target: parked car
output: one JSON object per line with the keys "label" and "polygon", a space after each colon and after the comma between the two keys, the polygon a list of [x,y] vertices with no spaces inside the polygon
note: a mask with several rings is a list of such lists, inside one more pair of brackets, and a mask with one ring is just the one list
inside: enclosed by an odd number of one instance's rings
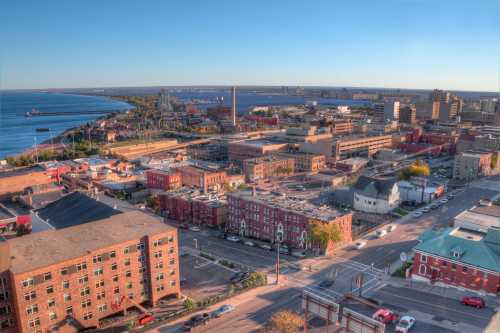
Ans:
{"label": "parked car", "polygon": [[202,313],[204,314],[199,314],[191,317],[188,321],[184,323],[184,330],[185,332],[189,332],[195,328],[196,327],[202,325],[206,325],[210,317],[208,313]]}
{"label": "parked car", "polygon": [[396,326],[395,331],[398,332],[403,333],[407,333],[412,329],[415,324],[415,318],[407,315],[406,315],[401,318]]}
{"label": "parked car", "polygon": [[367,242],[364,240],[360,240],[355,242],[354,247],[355,249],[359,250],[366,246]]}
{"label": "parked car", "polygon": [[426,207],[422,209],[422,212],[426,213],[430,211],[431,209],[428,207]]}
{"label": "parked car", "polygon": [[327,279],[328,280],[323,280],[318,286],[321,288],[325,288],[325,289],[330,287],[333,286],[334,282],[335,281],[331,280]]}
{"label": "parked car", "polygon": [[412,216],[415,217],[419,217],[423,215],[424,214],[420,211],[415,211],[417,212],[413,212]]}
{"label": "parked car", "polygon": [[244,244],[248,246],[254,247],[255,245],[255,243],[251,241],[245,241]]}
{"label": "parked car", "polygon": [[387,231],[385,230],[379,230],[376,232],[376,236],[379,238],[380,238],[384,237],[387,233]]}
{"label": "parked car", "polygon": [[235,307],[229,304],[226,304],[213,311],[211,315],[213,319],[214,318],[218,318],[227,313],[234,311]]}
{"label": "parked car", "polygon": [[284,244],[280,246],[279,251],[282,254],[289,254],[290,252],[290,251],[289,247],[285,244]]}
{"label": "parked car", "polygon": [[396,230],[397,226],[397,225],[392,224],[388,226],[387,230],[388,232],[392,232],[392,231]]}
{"label": "parked car", "polygon": [[429,208],[431,209],[435,209],[439,207],[439,204],[438,203],[434,203],[430,205]]}
{"label": "parked car", "polygon": [[260,247],[260,248],[271,251],[272,250],[272,246],[269,244],[262,244],[258,246]]}
{"label": "parked car", "polygon": [[194,232],[199,232],[201,229],[197,226],[192,226],[188,229]]}
{"label": "parked car", "polygon": [[306,255],[305,251],[297,250],[293,250],[295,251],[292,251],[291,255],[298,258],[302,258],[306,257]]}
{"label": "parked car", "polygon": [[230,282],[233,283],[237,283],[242,281],[246,279],[250,276],[250,272],[237,272],[230,278]]}
{"label": "parked car", "polygon": [[227,235],[226,239],[232,242],[239,242],[240,240],[240,238],[236,236],[232,235],[228,236]]}
{"label": "parked car", "polygon": [[447,203],[449,200],[445,198],[444,198],[439,201],[439,202],[443,204]]}
{"label": "parked car", "polygon": [[480,297],[476,297],[473,296],[469,297],[463,297],[461,301],[462,304],[465,305],[474,307],[479,308],[484,308],[486,305],[484,299]]}
{"label": "parked car", "polygon": [[181,224],[179,227],[182,229],[187,229],[185,230],[189,229],[189,224],[185,223]]}
{"label": "parked car", "polygon": [[393,323],[397,321],[398,317],[393,311],[387,309],[381,308],[382,309],[378,309],[372,316],[372,320],[373,319],[385,324]]}

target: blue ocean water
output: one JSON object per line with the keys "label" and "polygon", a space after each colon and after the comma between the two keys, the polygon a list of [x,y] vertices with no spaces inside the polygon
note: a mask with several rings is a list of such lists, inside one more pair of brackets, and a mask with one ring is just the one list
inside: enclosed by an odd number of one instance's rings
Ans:
{"label": "blue ocean water", "polygon": [[[77,114],[78,111],[97,110],[122,110],[131,108],[130,104],[100,97],[54,93],[32,92],[0,92],[0,159],[20,152],[25,149],[33,146],[35,142],[40,143],[58,135],[68,129],[92,121],[100,116],[95,114]],[[41,112],[75,112],[75,116],[48,116],[24,117],[25,113],[31,111],[34,107]],[[49,128],[51,132],[36,132],[36,128]]]}

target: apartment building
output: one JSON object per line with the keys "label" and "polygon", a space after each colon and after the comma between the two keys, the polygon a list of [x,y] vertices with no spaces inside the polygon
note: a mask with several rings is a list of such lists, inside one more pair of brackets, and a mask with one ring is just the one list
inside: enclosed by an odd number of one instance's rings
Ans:
{"label": "apartment building", "polygon": [[416,107],[412,105],[407,105],[409,106],[405,106],[400,109],[400,115],[399,120],[401,123],[412,124],[416,123]]}
{"label": "apartment building", "polygon": [[214,189],[222,187],[225,182],[227,178],[227,174],[225,171],[221,171],[203,167],[201,166],[188,166],[176,169],[180,173],[181,177],[182,185],[187,186],[192,186],[200,188],[204,193],[210,189]]}
{"label": "apartment building", "polygon": [[[177,230],[164,224],[160,220],[141,212],[134,211],[116,215],[101,220],[60,229],[52,229],[0,242],[0,303],[2,332],[74,332],[78,329],[98,328],[102,319],[124,309],[115,307],[124,295],[135,302],[155,305],[161,299],[168,296],[180,297],[178,249]],[[67,318],[72,319],[69,326]]]}
{"label": "apartment building", "polygon": [[353,133],[354,129],[354,126],[351,119],[345,119],[343,120],[333,120],[330,126],[332,134],[336,135],[349,134]]}
{"label": "apartment building", "polygon": [[339,160],[351,157],[355,157],[359,156],[364,157],[370,157],[383,148],[392,148],[393,144],[391,135],[380,135],[378,136],[347,137],[338,139],[334,144],[333,150],[332,150],[334,159]]}
{"label": "apartment building", "polygon": [[204,225],[212,227],[220,226],[225,224],[227,215],[227,202],[225,196],[220,196],[213,194],[204,194],[199,191],[188,188],[182,188],[175,191],[166,192],[158,195],[160,209],[165,217],[184,223],[191,223],[197,225]]}
{"label": "apartment building", "polygon": [[176,189],[182,186],[181,173],[176,171],[169,171],[157,170],[154,169],[146,171],[147,188],[166,190],[171,190]]}
{"label": "apartment building", "polygon": [[253,181],[270,178],[270,177],[287,176],[293,175],[295,170],[295,159],[290,157],[275,155],[270,155],[252,159],[247,159],[243,161],[243,173],[248,181]]}
{"label": "apartment building", "polygon": [[313,222],[338,224],[342,232],[343,242],[349,242],[353,239],[351,233],[352,213],[342,212],[329,208],[318,207],[304,200],[286,197],[278,193],[262,191],[241,191],[227,194],[228,212],[227,231],[240,235],[275,242],[279,233],[283,235],[282,241],[292,247],[302,249],[318,249],[327,253],[333,251],[333,244],[329,244],[323,249],[321,244],[309,241],[310,230]]}
{"label": "apartment building", "polygon": [[497,165],[498,163],[498,153],[484,152],[465,152],[456,155],[454,162],[453,177],[457,179],[466,180],[470,180],[475,179],[482,176],[486,176],[491,174],[492,166],[492,159],[495,154],[497,157]]}

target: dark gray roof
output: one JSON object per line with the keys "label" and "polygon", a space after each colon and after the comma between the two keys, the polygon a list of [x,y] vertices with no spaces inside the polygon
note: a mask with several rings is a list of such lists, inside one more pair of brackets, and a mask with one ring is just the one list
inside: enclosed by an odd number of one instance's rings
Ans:
{"label": "dark gray roof", "polygon": [[73,192],[56,201],[55,201],[36,211],[39,217],[56,229],[60,229],[81,224],[103,219],[110,217],[113,215],[120,214],[121,212],[80,192]]}
{"label": "dark gray roof", "polygon": [[395,178],[375,178],[361,175],[354,186],[356,192],[366,196],[375,198],[384,197],[388,197],[397,182]]}

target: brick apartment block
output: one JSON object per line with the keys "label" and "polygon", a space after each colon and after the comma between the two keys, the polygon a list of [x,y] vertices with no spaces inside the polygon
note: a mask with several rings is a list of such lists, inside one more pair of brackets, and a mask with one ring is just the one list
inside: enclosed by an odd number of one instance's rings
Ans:
{"label": "brick apartment block", "polygon": [[[100,220],[60,229],[44,231],[0,242],[0,332],[51,332],[57,329],[61,332],[75,332],[75,327],[86,328],[99,327],[100,320],[122,310],[111,305],[118,303],[123,295],[132,299],[136,302],[154,305],[160,299],[167,296],[180,297],[180,292],[177,230],[142,212],[129,212],[116,215]],[[74,325],[67,324],[67,317],[74,319]]]}

